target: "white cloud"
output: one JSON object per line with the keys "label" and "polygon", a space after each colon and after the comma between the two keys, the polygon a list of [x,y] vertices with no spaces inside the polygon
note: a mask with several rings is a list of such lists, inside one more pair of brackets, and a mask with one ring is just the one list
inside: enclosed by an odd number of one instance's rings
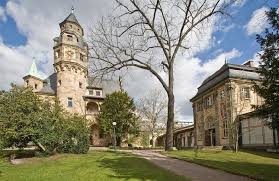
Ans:
{"label": "white cloud", "polygon": [[233,6],[237,7],[241,7],[244,6],[247,1],[248,0],[236,0],[233,5]]}
{"label": "white cloud", "polygon": [[[175,66],[175,85],[174,89],[176,101],[175,99],[176,112],[178,113],[177,119],[187,121],[193,121],[192,114],[192,106],[189,100],[194,96],[197,91],[197,87],[199,87],[202,81],[211,74],[220,68],[225,63],[225,59],[230,60],[241,56],[241,52],[235,49],[228,52],[224,52],[220,54],[214,58],[204,62],[200,59],[193,57],[188,57],[182,56],[178,57],[177,62]],[[124,87],[132,96],[138,98],[146,93],[151,90],[156,88],[160,88],[161,86],[158,80],[145,71],[141,70],[135,69],[128,75],[124,81],[125,84]]]}
{"label": "white cloud", "polygon": [[0,21],[4,21],[4,23],[7,19],[5,12],[5,10],[1,5],[0,7]]}
{"label": "white cloud", "polygon": [[262,7],[262,8],[255,10],[252,15],[251,18],[245,27],[248,35],[251,35],[263,32],[266,27],[268,26],[267,17],[265,13],[269,9],[266,7]]}
{"label": "white cloud", "polygon": [[[65,0],[61,1],[53,0],[43,1],[31,0],[25,1],[15,0],[11,0],[7,2],[5,13],[15,19],[18,31],[28,38],[26,44],[18,47],[13,47],[5,45],[0,41],[0,89],[8,89],[10,82],[18,83],[22,82],[22,78],[27,72],[32,61],[32,57],[36,57],[39,64],[39,68],[47,74],[50,74],[53,70],[53,51],[52,49],[53,43],[52,39],[59,35],[59,22],[63,21],[70,12],[72,4]],[[199,28],[201,33],[198,37],[192,36],[187,40],[193,45],[191,53],[184,55],[179,55],[176,65],[175,82],[176,109],[178,112],[178,119],[187,120],[192,120],[192,108],[189,100],[195,93],[202,80],[222,66],[226,57],[228,60],[240,56],[240,52],[234,49],[228,52],[216,52],[215,58],[208,60],[203,60],[193,57],[203,50],[208,49],[218,42],[212,35],[218,28],[215,23],[220,19],[214,18],[205,26]],[[112,1],[110,0],[93,0],[89,1],[80,1],[75,4],[75,13],[80,23],[88,34],[90,28],[94,27],[94,22],[107,12]],[[138,98],[142,96],[148,91],[157,87],[161,87],[159,82],[151,75],[142,70],[133,70],[124,80],[125,87],[131,96]]]}
{"label": "white cloud", "polygon": [[[3,40],[0,36],[0,89],[8,89],[11,82],[20,83],[22,82],[22,78],[27,72],[32,61],[32,57],[35,57],[40,70],[47,74],[53,73],[53,49],[52,51],[53,43],[53,38],[59,35],[59,23],[63,21],[68,15],[70,13],[72,4],[65,0],[61,1],[52,0],[44,1],[31,0],[26,1],[11,0],[7,2],[5,9],[0,6],[0,20],[6,18],[7,15],[15,20],[18,31],[27,38],[26,44],[18,47],[10,46],[3,44]],[[84,27],[85,31],[88,32],[88,28],[95,22],[98,17],[105,14],[101,12],[106,12],[108,6],[109,8],[109,0],[100,1],[96,0],[94,1],[83,1],[83,3],[79,2],[75,4],[75,13],[79,21]]]}

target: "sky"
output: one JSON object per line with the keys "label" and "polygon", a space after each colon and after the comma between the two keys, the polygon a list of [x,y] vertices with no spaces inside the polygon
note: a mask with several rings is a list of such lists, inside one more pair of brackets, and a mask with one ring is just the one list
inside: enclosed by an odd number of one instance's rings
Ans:
{"label": "sky", "polygon": [[[19,84],[23,82],[22,77],[26,75],[31,65],[34,56],[39,69],[41,76],[50,75],[53,71],[53,38],[59,35],[59,23],[63,21],[69,14],[73,5],[75,8],[75,15],[87,34],[97,21],[103,16],[107,15],[113,7],[112,0],[46,0],[0,0],[0,89],[9,90],[11,82]],[[199,40],[200,48],[194,53],[186,57],[180,56],[175,66],[175,107],[177,115],[176,119],[180,121],[193,121],[192,108],[190,100],[195,94],[202,81],[221,67],[227,59],[228,63],[241,64],[248,60],[260,61],[257,55],[261,48],[256,41],[256,34],[261,34],[268,26],[264,12],[271,7],[279,8],[279,2],[276,0],[239,0],[230,11],[231,16],[223,19],[217,19],[212,25],[207,27],[206,32]],[[136,100],[146,95],[148,92],[161,87],[158,81],[149,74],[142,70],[131,70],[133,71],[124,78],[124,87],[132,97]]]}

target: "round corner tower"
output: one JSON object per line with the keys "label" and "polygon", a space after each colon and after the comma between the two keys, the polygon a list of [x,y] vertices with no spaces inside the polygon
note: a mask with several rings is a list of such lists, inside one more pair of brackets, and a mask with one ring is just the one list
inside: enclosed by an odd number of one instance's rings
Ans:
{"label": "round corner tower", "polygon": [[72,10],[72,12],[64,21],[60,23],[60,36],[55,38],[54,39],[54,65],[55,71],[57,75],[57,97],[63,107],[70,112],[74,113],[85,114],[85,103],[83,97],[85,94],[87,85],[88,67],[88,47],[86,43],[83,38],[84,33]]}

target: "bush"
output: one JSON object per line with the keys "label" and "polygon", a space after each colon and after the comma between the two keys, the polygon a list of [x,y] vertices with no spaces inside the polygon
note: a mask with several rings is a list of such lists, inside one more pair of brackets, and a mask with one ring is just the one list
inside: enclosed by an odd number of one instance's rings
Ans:
{"label": "bush", "polygon": [[66,153],[86,153],[89,148],[89,132],[86,124],[86,120],[83,116],[73,115],[65,111],[57,100],[52,103],[48,101],[39,99],[41,98],[33,93],[31,89],[13,86],[9,92],[6,92],[0,96],[0,150],[7,147],[15,146],[21,148],[26,147],[31,142],[40,148],[40,150],[48,154],[57,152]]}
{"label": "bush", "polygon": [[83,153],[87,153],[89,149],[89,130],[86,123],[87,122],[85,118],[81,116],[77,115],[72,115],[68,113],[68,116],[62,116],[60,115],[58,119],[54,119],[54,121],[50,122],[52,124],[45,124],[45,128],[43,129],[43,133],[40,138],[37,142],[41,144],[47,153],[51,154],[56,152],[61,153],[73,153],[78,154]]}
{"label": "bush", "polygon": [[64,129],[65,128],[62,138],[63,136],[63,141],[61,145],[60,144],[57,150],[58,152],[69,153],[87,153],[89,149],[89,130],[86,125],[86,120],[79,116],[75,115],[66,120]]}

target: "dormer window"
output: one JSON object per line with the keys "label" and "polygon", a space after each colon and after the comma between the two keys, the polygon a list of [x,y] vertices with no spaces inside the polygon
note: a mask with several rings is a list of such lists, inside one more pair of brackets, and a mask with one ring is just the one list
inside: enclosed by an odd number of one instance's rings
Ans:
{"label": "dormer window", "polygon": [[101,91],[96,90],[98,91],[96,91],[96,96],[101,96]]}
{"label": "dormer window", "polygon": [[73,36],[71,35],[67,35],[67,40],[69,41],[73,41]]}

